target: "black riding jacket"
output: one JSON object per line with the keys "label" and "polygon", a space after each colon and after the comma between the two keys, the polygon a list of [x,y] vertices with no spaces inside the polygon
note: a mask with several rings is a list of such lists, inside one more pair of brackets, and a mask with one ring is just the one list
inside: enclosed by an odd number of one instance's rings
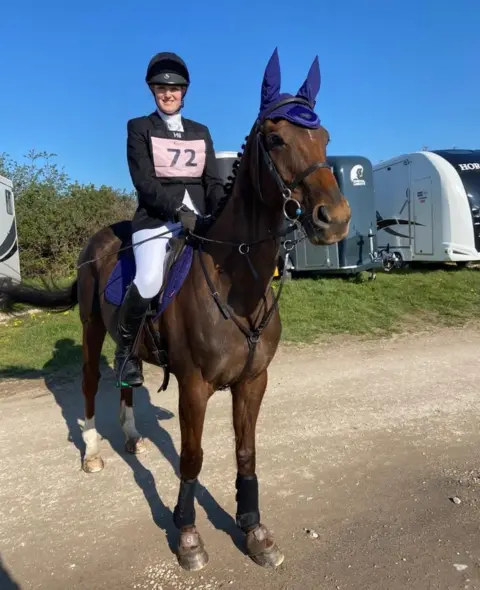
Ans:
{"label": "black riding jacket", "polygon": [[133,231],[149,228],[157,228],[169,221],[178,222],[176,210],[181,206],[186,190],[198,211],[203,215],[211,214],[224,193],[223,184],[218,171],[213,142],[208,128],[204,125],[182,117],[183,131],[170,131],[158,112],[129,120],[127,126],[127,157],[130,174],[138,196],[138,206],[132,222]]}

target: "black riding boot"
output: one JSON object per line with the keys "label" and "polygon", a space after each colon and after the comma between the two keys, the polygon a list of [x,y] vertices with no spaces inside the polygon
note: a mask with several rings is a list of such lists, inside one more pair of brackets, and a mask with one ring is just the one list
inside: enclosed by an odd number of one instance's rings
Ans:
{"label": "black riding boot", "polygon": [[124,386],[137,387],[143,385],[143,376],[140,363],[137,357],[132,355],[132,348],[143,318],[149,306],[150,299],[144,299],[139,293],[136,286],[133,282],[129,287],[126,294],[119,313],[118,326],[118,332],[119,342],[116,349],[114,367],[119,385]]}

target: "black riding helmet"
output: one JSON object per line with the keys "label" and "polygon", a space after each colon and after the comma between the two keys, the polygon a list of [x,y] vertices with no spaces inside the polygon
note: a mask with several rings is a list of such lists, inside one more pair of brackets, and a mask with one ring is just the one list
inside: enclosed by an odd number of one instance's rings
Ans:
{"label": "black riding helmet", "polygon": [[174,53],[168,52],[163,52],[155,55],[149,62],[145,79],[148,85],[156,84],[169,85],[179,85],[188,87],[190,83],[190,78],[188,69],[185,63],[179,56]]}

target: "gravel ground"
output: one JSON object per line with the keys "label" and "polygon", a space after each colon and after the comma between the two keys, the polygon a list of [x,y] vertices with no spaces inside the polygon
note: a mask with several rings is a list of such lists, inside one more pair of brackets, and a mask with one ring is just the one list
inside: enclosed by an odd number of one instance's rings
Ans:
{"label": "gravel ground", "polygon": [[355,339],[335,339],[314,347],[281,348],[271,368],[269,386],[259,419],[257,440],[262,519],[273,530],[286,559],[277,571],[261,570],[235,546],[240,540],[233,521],[235,469],[230,394],[220,391],[210,401],[203,443],[205,456],[198,499],[197,522],[210,556],[208,567],[192,575],[182,571],[168,544],[175,541],[171,515],[179,488],[174,469],[178,461],[179,437],[175,378],[166,392],[158,393],[159,371],[148,368],[145,387],[136,392],[137,427],[148,441],[148,453],[135,457],[125,455],[118,417],[118,398],[109,369],[104,372],[97,404],[97,421],[105,470],[89,476],[80,470],[81,429],[83,405],[77,373],[48,380],[5,380],[0,382],[0,588],[56,590],[99,589],[207,590],[219,588],[276,590],[363,589],[480,589],[479,369],[480,331],[470,328],[365,342]]}

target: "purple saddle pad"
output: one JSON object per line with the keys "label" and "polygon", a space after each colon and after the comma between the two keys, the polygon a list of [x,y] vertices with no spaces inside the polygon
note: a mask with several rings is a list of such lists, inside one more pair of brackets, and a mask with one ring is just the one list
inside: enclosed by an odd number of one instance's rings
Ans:
{"label": "purple saddle pad", "polygon": [[[122,303],[128,287],[131,283],[135,275],[136,266],[133,256],[129,255],[125,255],[120,257],[109,278],[105,290],[105,297],[108,302],[119,307]],[[163,294],[162,301],[155,319],[159,317],[168,306],[180,289],[189,273],[193,257],[193,248],[187,245],[180,256],[171,268],[168,276]]]}

